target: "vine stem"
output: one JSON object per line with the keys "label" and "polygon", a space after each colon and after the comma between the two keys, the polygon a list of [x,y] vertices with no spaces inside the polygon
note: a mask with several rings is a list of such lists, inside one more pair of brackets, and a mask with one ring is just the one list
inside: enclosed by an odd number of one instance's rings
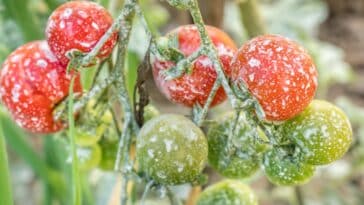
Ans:
{"label": "vine stem", "polygon": [[236,109],[239,107],[239,102],[229,84],[229,82],[224,73],[222,64],[219,59],[217,51],[207,33],[203,20],[202,16],[200,12],[197,0],[192,0],[189,11],[197,28],[199,32],[202,43],[202,49],[203,49],[202,53],[209,57],[213,64],[218,77],[211,92],[201,112],[197,114],[200,115],[195,118],[198,119],[197,124],[201,124],[201,122],[204,118],[211,103],[215,95],[220,83],[223,87],[226,93],[233,108]]}

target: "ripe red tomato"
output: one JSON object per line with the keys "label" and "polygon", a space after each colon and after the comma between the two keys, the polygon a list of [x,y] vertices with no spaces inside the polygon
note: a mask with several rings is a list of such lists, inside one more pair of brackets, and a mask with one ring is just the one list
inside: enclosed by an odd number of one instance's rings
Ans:
{"label": "ripe red tomato", "polygon": [[232,63],[232,78],[237,82],[244,81],[250,91],[257,99],[265,112],[267,121],[281,121],[289,119],[295,116],[305,109],[314,97],[317,86],[317,71],[312,59],[304,49],[296,43],[286,38],[275,35],[265,35],[257,37],[246,43],[240,48]]}
{"label": "ripe red tomato", "polygon": [[[49,18],[46,29],[46,35],[48,43],[52,51],[63,65],[67,65],[69,61],[65,54],[72,49],[77,49],[83,52],[90,52],[96,44],[109,28],[112,25],[113,21],[112,17],[106,9],[96,3],[87,1],[71,1],[62,5],[55,10]],[[116,42],[117,37],[117,33],[115,32],[101,49],[97,57],[102,58],[109,56]]]}
{"label": "ripe red tomato", "polygon": [[[3,104],[9,109],[13,117],[20,126],[27,129],[32,132],[37,133],[49,133],[58,131],[62,128],[62,124],[53,120],[52,112],[54,105],[67,96],[70,83],[71,75],[67,75],[65,66],[62,66],[49,49],[46,41],[35,41],[24,45],[15,50],[3,63],[0,78],[0,93]],[[78,76],[73,87],[75,92],[81,91],[81,85]]]}
{"label": "ripe red tomato", "polygon": [[[211,61],[205,56],[201,56],[194,62],[191,74],[184,74],[180,77],[172,80],[166,80],[163,71],[168,69],[175,65],[173,62],[163,61],[159,59],[155,59],[153,63],[153,73],[155,81],[160,90],[170,101],[190,107],[191,107],[197,103],[204,105],[216,79],[217,75]],[[223,69],[227,75],[231,74],[230,63],[237,49],[234,43],[226,33],[214,27],[206,26],[209,35],[218,52],[219,57],[223,65]],[[201,42],[197,28],[193,25],[186,25],[178,28],[169,33],[166,37],[170,37],[173,35],[177,35],[179,47],[177,48],[187,57],[199,49]],[[211,106],[217,105],[226,99],[226,95],[222,87],[220,87],[217,92]]]}

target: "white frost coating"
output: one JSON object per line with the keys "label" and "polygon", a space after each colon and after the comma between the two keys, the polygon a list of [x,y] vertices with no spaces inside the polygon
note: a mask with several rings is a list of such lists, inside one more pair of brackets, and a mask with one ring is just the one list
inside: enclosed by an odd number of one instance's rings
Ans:
{"label": "white frost coating", "polygon": [[78,15],[85,19],[86,17],[87,19],[88,15],[86,12],[82,11],[78,11],[78,13],[77,11]]}
{"label": "white frost coating", "polygon": [[254,58],[251,58],[248,63],[251,67],[255,67],[260,66],[261,62],[258,60]]}
{"label": "white frost coating", "polygon": [[148,154],[149,157],[154,158],[154,150],[150,149],[147,150]]}
{"label": "white frost coating", "polygon": [[99,30],[99,26],[94,22],[91,23],[93,24],[91,24],[94,29]]}
{"label": "white frost coating", "polygon": [[21,54],[15,54],[17,55],[13,55],[10,60],[12,63],[16,63],[24,56]]}
{"label": "white frost coating", "polygon": [[67,19],[71,16],[73,12],[72,8],[68,8],[66,9],[65,9],[61,16],[61,18],[66,19]]}
{"label": "white frost coating", "polygon": [[165,139],[164,142],[166,147],[166,151],[169,152],[171,151],[173,142],[174,141],[170,140]]}
{"label": "white frost coating", "polygon": [[251,82],[253,82],[254,81],[255,73],[251,73],[251,75],[250,73],[248,77]]}
{"label": "white frost coating", "polygon": [[217,46],[218,54],[219,56],[223,55],[230,56],[234,56],[234,52],[230,49],[228,49],[228,48],[223,45],[225,44],[220,44]]}
{"label": "white frost coating", "polygon": [[206,68],[207,67],[211,67],[212,65],[212,63],[210,59],[208,58],[204,58],[199,61],[200,62],[202,66]]}
{"label": "white frost coating", "polygon": [[48,64],[44,59],[38,59],[36,63],[36,65],[42,68],[46,68]]}
{"label": "white frost coating", "polygon": [[157,140],[157,136],[152,136],[154,137],[150,138],[150,142],[156,142]]}
{"label": "white frost coating", "polygon": [[63,21],[62,20],[59,24],[60,28],[63,29],[65,28],[65,22]]}
{"label": "white frost coating", "polygon": [[283,50],[283,48],[281,47],[279,47],[275,49],[277,50],[275,51],[279,52]]}
{"label": "white frost coating", "polygon": [[14,103],[19,102],[20,90],[21,88],[19,84],[15,84],[11,92],[12,94],[12,100]]}

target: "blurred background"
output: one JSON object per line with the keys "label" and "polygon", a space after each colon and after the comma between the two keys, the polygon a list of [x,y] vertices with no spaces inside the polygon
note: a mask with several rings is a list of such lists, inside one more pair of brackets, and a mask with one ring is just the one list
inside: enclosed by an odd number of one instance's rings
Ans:
{"label": "blurred background", "polygon": [[[357,205],[364,204],[364,61],[364,0],[258,0],[258,10],[263,20],[263,25],[269,33],[281,34],[300,42],[313,56],[319,72],[319,86],[316,98],[329,100],[342,108],[349,116],[355,132],[355,142],[344,158],[330,165],[318,169],[313,179],[307,184],[300,187],[278,187],[269,183],[261,172],[246,181],[252,187],[258,196],[261,205]],[[7,140],[14,197],[16,204],[53,204],[46,199],[49,183],[49,179],[53,179],[52,185],[58,183],[51,173],[43,174],[47,167],[58,168],[59,164],[66,163],[67,151],[58,151],[53,138],[32,136],[22,131],[8,120],[3,122],[4,131]],[[54,8],[66,1],[62,0],[0,0],[0,65],[10,52],[26,42],[37,39],[44,39],[44,29],[48,17]],[[200,6],[206,23],[221,28],[231,35],[239,47],[252,36],[245,29],[249,24],[242,14],[244,0],[200,0]],[[192,23],[191,18],[187,12],[174,9],[162,0],[140,0],[149,25],[153,32],[163,34],[180,25]],[[94,169],[82,175],[89,188],[86,192],[89,199],[84,204],[116,204],[118,194],[117,185],[114,174]],[[136,19],[128,54],[128,85],[131,90],[136,77],[136,70],[147,48],[146,35],[140,21]],[[156,90],[151,73],[147,86],[154,105],[162,112],[177,112],[188,115],[191,110],[172,105]],[[122,0],[99,0],[115,17],[122,6]],[[180,198],[188,198],[190,186],[180,186],[175,189]],[[221,178],[208,167],[205,172],[209,174],[209,184],[217,181]],[[147,204],[162,204],[163,199],[159,199],[159,194],[155,193]],[[211,111],[211,116],[229,109],[227,103]],[[59,183],[60,187],[66,187],[59,190],[67,190],[67,185]],[[7,117],[6,112],[2,109],[3,118]]]}

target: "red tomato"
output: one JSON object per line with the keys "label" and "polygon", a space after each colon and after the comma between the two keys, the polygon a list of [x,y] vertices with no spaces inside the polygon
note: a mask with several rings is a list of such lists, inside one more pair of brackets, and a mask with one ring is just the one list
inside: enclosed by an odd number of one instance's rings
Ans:
{"label": "red tomato", "polygon": [[258,100],[265,112],[267,121],[281,121],[289,119],[295,116],[305,109],[314,97],[317,86],[317,71],[313,62],[309,54],[300,46],[296,43],[286,38],[275,35],[264,35],[255,38],[243,45],[239,50],[232,63],[232,78],[236,81],[244,81],[250,91]]}
{"label": "red tomato", "polygon": [[[49,49],[46,41],[35,41],[20,47],[10,54],[3,64],[0,76],[0,93],[3,104],[9,109],[18,125],[34,133],[49,133],[58,131],[63,127],[61,123],[53,120],[52,112],[55,104],[65,98],[68,94],[71,76],[66,74],[66,67],[61,65]],[[81,88],[80,79],[77,77],[75,81],[74,92],[80,92]]]}
{"label": "red tomato", "polygon": [[[52,51],[63,65],[68,65],[69,60],[66,56],[67,52],[73,49],[77,49],[83,52],[90,52],[113,23],[112,17],[106,9],[96,3],[87,1],[70,1],[57,8],[52,14],[48,20],[46,31],[46,35],[48,43]],[[116,42],[117,36],[116,31],[108,40],[101,49],[97,57],[104,58],[110,55]]]}
{"label": "red tomato", "polygon": [[[212,61],[205,56],[201,56],[194,62],[191,74],[184,74],[180,77],[172,80],[165,80],[165,76],[163,75],[163,71],[168,69],[175,65],[173,62],[168,62],[157,59],[153,62],[153,73],[155,81],[160,90],[170,101],[190,107],[191,107],[197,103],[204,105],[217,77],[217,74],[212,64]],[[230,63],[237,49],[234,43],[226,33],[214,27],[206,26],[207,32],[216,48],[226,74],[229,75],[231,71],[230,67]],[[193,25],[185,25],[173,30],[167,37],[177,33],[179,46],[178,49],[187,57],[200,48],[201,42],[197,28]],[[217,105],[226,99],[226,95],[222,87],[220,87],[217,92],[211,106]]]}

